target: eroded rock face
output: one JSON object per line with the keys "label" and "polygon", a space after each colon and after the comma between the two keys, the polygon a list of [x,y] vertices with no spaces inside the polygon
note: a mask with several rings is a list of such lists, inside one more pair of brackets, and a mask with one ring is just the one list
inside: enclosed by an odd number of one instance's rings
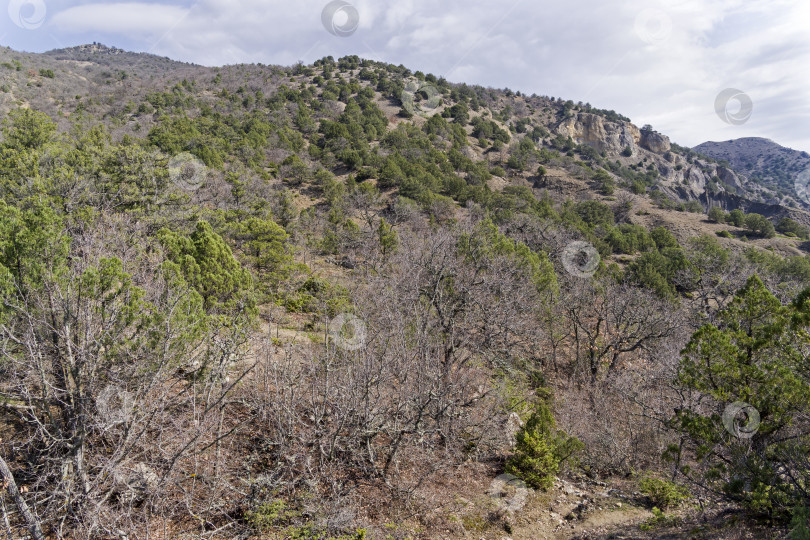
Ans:
{"label": "eroded rock face", "polygon": [[663,154],[667,152],[672,148],[668,137],[651,130],[646,130],[641,132],[640,139],[640,146],[652,152],[659,154]]}
{"label": "eroded rock face", "polygon": [[641,136],[639,130],[631,124],[610,122],[601,116],[589,113],[580,113],[564,120],[556,128],[556,133],[570,138],[579,144],[586,144],[593,147],[600,152],[604,151],[611,154],[617,154],[627,147],[634,149]]}
{"label": "eroded rock face", "polygon": [[727,184],[741,189],[743,186],[741,181],[737,174],[736,174],[731,170],[725,167],[718,166],[716,170],[716,176],[722,181]]}
{"label": "eroded rock face", "polygon": [[668,137],[651,130],[640,130],[632,124],[624,122],[611,122],[601,116],[589,113],[580,113],[560,122],[556,129],[557,133],[566,137],[571,137],[577,144],[586,144],[593,147],[599,151],[605,151],[612,154],[618,154],[628,146],[633,150],[638,146],[657,154],[665,155],[670,151],[671,145]]}

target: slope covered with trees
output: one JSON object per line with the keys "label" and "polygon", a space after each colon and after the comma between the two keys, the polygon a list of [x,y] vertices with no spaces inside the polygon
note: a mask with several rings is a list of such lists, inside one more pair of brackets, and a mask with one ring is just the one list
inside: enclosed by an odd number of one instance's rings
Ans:
{"label": "slope covered with trees", "polygon": [[[713,212],[708,223],[701,203],[672,198],[676,163],[714,174],[720,169],[675,146],[667,156],[639,146],[598,147],[561,135],[559,126],[584,113],[631,129],[619,114],[557,99],[451,84],[434,76],[354,57],[321,59],[310,66],[202,68],[110,51],[95,46],[37,56],[3,50],[4,115],[0,154],[0,470],[11,489],[1,498],[6,532],[69,538],[150,537],[413,538],[492,536],[518,529],[522,515],[543,505],[545,494],[567,478],[632,494],[621,500],[640,509],[657,504],[645,528],[677,527],[676,500],[733,504],[778,530],[807,531],[807,302],[810,268],[798,221],[773,223],[759,213]],[[759,423],[742,437],[727,406],[739,402],[756,410]],[[492,492],[502,472],[510,475],[520,497]],[[583,503],[568,519],[583,521],[607,505]]]}

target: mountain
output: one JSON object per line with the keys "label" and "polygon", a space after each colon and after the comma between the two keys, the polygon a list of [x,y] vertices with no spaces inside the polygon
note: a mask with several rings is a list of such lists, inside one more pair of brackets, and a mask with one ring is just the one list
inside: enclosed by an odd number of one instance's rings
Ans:
{"label": "mountain", "polygon": [[[368,67],[352,70],[362,86],[374,82],[378,88],[376,100],[394,124],[400,122],[401,95],[414,94],[404,85],[398,87],[397,79],[429,87],[439,83],[446,102],[434,111],[452,119],[453,100],[476,95],[475,106],[496,107],[491,116],[493,124],[521,137],[528,134],[536,144],[582,158],[579,162],[590,169],[601,169],[608,173],[612,183],[623,185],[637,194],[643,192],[674,208],[699,203],[705,210],[712,206],[761,213],[776,221],[786,216],[810,226],[810,214],[791,210],[797,204],[768,185],[751,181],[735,167],[700,155],[696,151],[670,143],[669,138],[647,126],[640,128],[618,113],[562,99],[457,85],[454,92],[448,82],[401,68],[384,67],[395,83],[383,87],[376,77],[370,77]],[[159,109],[149,115],[143,111],[156,109],[148,98],[155,99],[155,90],[218,75],[221,88],[230,92],[271,92],[283,82],[280,68],[258,64],[213,68],[203,67],[142,53],[133,53],[95,43],[32,55],[8,50],[3,54],[26,60],[33,68],[22,71],[9,62],[4,63],[11,71],[4,74],[6,93],[0,95],[0,111],[27,104],[56,118],[66,118],[82,109],[108,121],[117,119],[111,127],[117,134],[134,133],[133,128],[149,130],[166,110]],[[210,85],[186,88],[201,102],[217,102]],[[533,185],[538,182],[525,165],[537,166],[534,160],[529,164],[506,169],[510,177],[522,176]],[[300,65],[289,82],[313,84],[312,68]],[[465,150],[475,156],[491,155],[491,149],[473,144]],[[430,109],[417,113],[415,122],[420,123]],[[63,75],[50,78],[41,76],[50,70]],[[127,102],[139,110],[123,112]],[[480,129],[467,127],[469,134],[480,133]],[[471,121],[479,114],[474,108],[469,114]],[[572,177],[584,177],[592,174],[585,171]],[[568,180],[573,175],[563,174],[556,177]],[[364,66],[385,65],[363,61]]]}
{"label": "mountain", "polygon": [[726,164],[756,183],[774,190],[778,196],[781,204],[810,207],[810,201],[804,201],[796,195],[795,182],[799,175],[810,170],[810,154],[781,146],[775,142],[764,138],[751,137],[719,142],[705,142],[693,148],[696,152]]}
{"label": "mountain", "polygon": [[[807,306],[800,295],[810,281],[810,214],[732,165],[680,145],[614,111],[559,98],[450,82],[440,76],[352,55],[290,66],[251,64],[205,67],[91,43],[37,55],[0,48],[0,472],[9,495],[3,517],[9,537],[120,538],[439,538],[692,538],[785,537],[793,508],[806,507],[808,437]],[[762,410],[763,431],[749,424]]]}

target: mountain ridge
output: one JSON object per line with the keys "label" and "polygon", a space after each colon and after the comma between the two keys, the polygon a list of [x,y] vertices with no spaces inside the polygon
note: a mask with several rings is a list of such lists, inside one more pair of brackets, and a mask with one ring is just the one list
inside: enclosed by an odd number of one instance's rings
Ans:
{"label": "mountain ridge", "polygon": [[810,172],[810,156],[808,152],[785,147],[770,139],[758,137],[747,137],[725,141],[708,141],[694,147],[693,150],[714,159],[725,162],[755,183],[773,190],[779,198],[779,204],[796,207],[807,207],[808,202],[797,196],[795,183],[801,174]]}

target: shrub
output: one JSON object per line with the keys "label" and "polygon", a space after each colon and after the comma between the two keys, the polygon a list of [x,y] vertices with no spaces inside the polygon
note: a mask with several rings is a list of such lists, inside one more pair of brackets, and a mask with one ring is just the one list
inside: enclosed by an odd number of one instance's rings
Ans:
{"label": "shrub", "polygon": [[274,526],[281,524],[297,516],[298,514],[290,510],[287,505],[283,500],[277,499],[270,502],[264,503],[260,505],[254,510],[248,511],[246,514],[247,521],[256,529],[260,531],[267,531]]}
{"label": "shrub", "polygon": [[792,235],[804,239],[810,239],[810,229],[787,217],[783,217],[776,226],[776,230],[788,236]]}
{"label": "shrub", "polygon": [[515,454],[507,461],[506,472],[522,478],[528,486],[538,489],[548,489],[552,484],[561,464],[583,448],[583,443],[576,438],[567,436],[564,432],[556,429],[556,425],[550,409],[545,402],[540,402],[532,414],[518,433]]}
{"label": "shrub", "polygon": [[704,210],[702,206],[698,201],[691,200],[684,203],[683,207],[684,211],[692,213],[702,213]]}
{"label": "shrub", "polygon": [[730,213],[726,215],[726,222],[731,224],[737,227],[742,227],[745,222],[745,216],[743,212],[738,209],[733,209]]}
{"label": "shrub", "polygon": [[591,226],[609,226],[614,224],[615,218],[613,211],[609,205],[593,200],[577,203],[575,206],[575,211],[584,222]]}
{"label": "shrub", "polygon": [[717,491],[757,512],[784,519],[796,506],[807,506],[806,482],[807,478],[806,457],[810,451],[810,439],[804,419],[810,409],[807,398],[810,391],[805,352],[810,342],[810,289],[803,291],[790,305],[785,305],[771,293],[758,277],[752,276],[727,307],[719,313],[714,324],[707,324],[695,332],[684,350],[678,372],[677,383],[683,390],[698,390],[706,398],[700,408],[678,407],[672,424],[683,436],[684,446],[674,448],[672,458],[683,464],[691,462],[692,466],[680,465],[679,471],[698,485]]}
{"label": "shrub", "polygon": [[664,227],[659,226],[650,231],[650,235],[656,246],[659,250],[663,250],[667,248],[675,248],[679,247],[679,243],[673,234],[669,230]]}
{"label": "shrub", "polygon": [[677,294],[672,281],[678,272],[686,268],[686,262],[682,249],[675,247],[671,247],[660,250],[647,251],[637,258],[627,268],[627,278],[641,286],[650,289],[662,298],[672,298]]}
{"label": "shrub", "polygon": [[608,172],[603,169],[599,169],[593,176],[594,180],[598,183],[603,194],[608,195],[613,195],[615,188],[615,183],[612,177]]}
{"label": "shrub", "polygon": [[725,213],[721,208],[717,207],[711,207],[708,212],[708,219],[716,223],[725,223]]}
{"label": "shrub", "polygon": [[790,540],[810,540],[810,508],[802,506],[795,508],[791,523],[791,531],[789,536]]}
{"label": "shrub", "polygon": [[638,482],[638,487],[640,492],[649,498],[653,506],[664,510],[678,505],[685,501],[689,495],[688,491],[682,486],[669,481],[650,476],[646,476]]}
{"label": "shrub", "polygon": [[745,216],[745,228],[765,238],[771,238],[775,236],[775,230],[773,224],[766,218],[759,214],[753,213]]}

